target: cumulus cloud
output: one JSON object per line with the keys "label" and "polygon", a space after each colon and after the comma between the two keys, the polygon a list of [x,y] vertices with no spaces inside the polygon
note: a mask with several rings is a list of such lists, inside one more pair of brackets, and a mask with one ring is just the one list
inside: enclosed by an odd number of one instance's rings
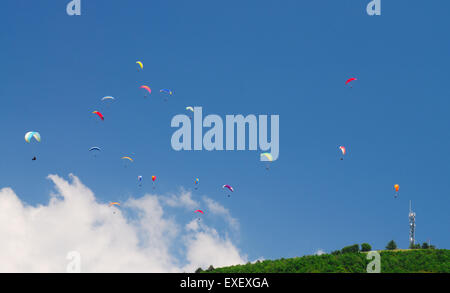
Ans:
{"label": "cumulus cloud", "polygon": [[227,210],[224,206],[217,202],[212,199],[205,196],[204,198],[203,196],[203,200],[206,204],[207,208],[210,213],[218,215],[223,217],[234,230],[238,230],[239,228],[239,223],[237,219],[233,217],[232,216],[228,209]]}
{"label": "cumulus cloud", "polygon": [[243,263],[247,263],[247,256],[243,255],[227,236],[222,236],[217,230],[203,222],[194,220],[186,224],[165,212],[165,206],[191,208],[197,205],[188,191],[166,199],[161,196],[148,194],[140,198],[130,198],[119,207],[109,207],[107,203],[98,201],[92,191],[84,185],[76,176],[70,175],[70,180],[66,180],[56,175],[50,175],[49,179],[55,184],[55,191],[51,195],[47,205],[30,206],[19,199],[11,188],[0,189],[0,233],[2,240],[0,244],[0,272],[66,272],[69,262],[67,256],[70,251],[77,251],[81,258],[81,272],[191,272],[200,267],[205,268],[210,265],[217,267]]}

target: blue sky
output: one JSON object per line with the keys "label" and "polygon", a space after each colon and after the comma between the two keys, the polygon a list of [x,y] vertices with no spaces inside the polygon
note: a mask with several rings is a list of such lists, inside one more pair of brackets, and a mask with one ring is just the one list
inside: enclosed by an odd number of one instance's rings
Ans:
{"label": "blue sky", "polygon": [[[131,1],[83,0],[82,17],[68,17],[65,12],[66,1],[10,1],[2,1],[0,23],[1,52],[0,57],[0,124],[2,128],[0,187],[11,187],[23,201],[33,205],[46,203],[54,185],[46,178],[49,173],[65,176],[72,172],[104,202],[123,200],[130,196],[139,197],[151,191],[150,176],[158,175],[157,191],[162,194],[176,193],[181,188],[192,189],[194,177],[200,178],[200,188],[193,197],[209,196],[224,205],[240,223],[240,232],[233,236],[237,246],[252,259],[290,257],[313,253],[320,248],[328,252],[355,243],[367,242],[380,249],[392,238],[404,249],[408,246],[408,203],[411,199],[417,215],[417,241],[430,241],[441,248],[449,248],[450,236],[445,227],[449,224],[450,188],[449,87],[450,51],[448,1],[383,1],[381,17],[369,17],[364,10],[369,0],[323,1]],[[174,152],[170,145],[172,117],[191,105],[203,107],[204,114],[269,114],[280,115],[280,156],[267,172],[256,151]],[[43,141],[39,144],[26,144],[22,136],[30,130],[40,131]],[[158,92],[162,88],[172,88],[174,94],[166,103]],[[146,100],[138,87],[147,83],[154,91]],[[131,154],[136,162],[125,169],[120,157]],[[108,94],[117,98],[108,108],[99,100]],[[225,183],[237,189],[231,198],[220,188]],[[344,161],[340,161],[338,145],[346,145],[348,153]],[[90,113],[95,110],[103,111],[106,119],[103,123]],[[104,150],[95,158],[87,150],[94,145]],[[394,200],[393,184],[400,184],[400,197]],[[137,186],[137,175],[143,175],[146,181],[142,189]],[[144,61],[144,72],[136,71],[136,60]],[[358,78],[351,89],[344,82],[351,77]],[[35,153],[39,157],[35,163],[30,160]]]}

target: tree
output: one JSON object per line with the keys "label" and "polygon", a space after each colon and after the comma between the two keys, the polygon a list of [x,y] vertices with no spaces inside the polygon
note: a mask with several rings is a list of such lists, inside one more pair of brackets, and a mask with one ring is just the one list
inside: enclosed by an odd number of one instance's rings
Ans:
{"label": "tree", "polygon": [[211,264],[206,271],[213,271],[214,269],[214,268]]}
{"label": "tree", "polygon": [[429,247],[428,243],[424,242],[422,245],[422,249],[429,249]]}
{"label": "tree", "polygon": [[359,250],[359,244],[356,244],[342,248],[341,252],[344,254],[345,253],[355,253],[359,252],[360,248]]}
{"label": "tree", "polygon": [[363,243],[362,245],[361,243],[361,251],[366,252],[371,251],[372,249],[371,245],[367,243]]}
{"label": "tree", "polygon": [[397,245],[394,240],[392,240],[387,244],[386,249],[389,250],[393,250],[397,249]]}
{"label": "tree", "polygon": [[202,268],[200,266],[195,272],[195,273],[199,273],[203,272]]}

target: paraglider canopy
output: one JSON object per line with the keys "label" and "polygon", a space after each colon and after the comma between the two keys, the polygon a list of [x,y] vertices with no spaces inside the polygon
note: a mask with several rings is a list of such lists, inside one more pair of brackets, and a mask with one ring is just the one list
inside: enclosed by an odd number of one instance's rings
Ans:
{"label": "paraglider canopy", "polygon": [[143,63],[141,61],[137,61],[136,64],[138,64],[141,70],[144,68]]}
{"label": "paraglider canopy", "polygon": [[260,156],[260,160],[263,161],[267,161],[272,162],[273,160],[273,155],[272,157],[271,153],[262,153]]}
{"label": "paraglider canopy", "polygon": [[103,122],[104,118],[104,117],[102,113],[98,111],[94,111],[91,113],[96,114],[100,117]]}
{"label": "paraglider canopy", "polygon": [[150,87],[149,87],[145,85],[144,85],[139,88],[144,89],[149,93],[147,94],[151,94],[151,90]]}
{"label": "paraglider canopy", "polygon": [[130,160],[128,161],[134,162],[134,161],[131,157],[125,156],[120,159]]}
{"label": "paraglider canopy", "polygon": [[166,93],[170,95],[174,95],[173,94],[172,90],[168,89],[162,89],[161,88],[160,93]]}
{"label": "paraglider canopy", "polygon": [[356,81],[358,79],[354,78],[350,78],[346,81],[346,85],[353,81]]}
{"label": "paraglider canopy", "polygon": [[98,151],[102,150],[98,147],[92,147],[88,150],[90,151],[94,151],[94,150]]}
{"label": "paraglider canopy", "polygon": [[34,131],[30,131],[32,132],[27,132],[25,135],[25,141],[28,143],[30,143],[32,138],[34,138],[37,142],[41,142],[41,137],[39,133]]}
{"label": "paraglider canopy", "polygon": [[195,213],[199,212],[198,213],[204,214],[205,213],[201,210],[196,210]]}
{"label": "paraglider canopy", "polygon": [[232,188],[230,185],[223,185],[223,188],[226,188],[232,192],[234,192],[233,186]]}
{"label": "paraglider canopy", "polygon": [[156,179],[156,176],[153,175],[152,178],[153,183]]}

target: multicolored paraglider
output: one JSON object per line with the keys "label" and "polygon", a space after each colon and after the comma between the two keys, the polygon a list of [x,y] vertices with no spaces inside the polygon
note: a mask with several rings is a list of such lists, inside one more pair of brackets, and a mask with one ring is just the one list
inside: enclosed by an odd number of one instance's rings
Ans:
{"label": "multicolored paraglider", "polygon": [[398,194],[400,186],[397,184],[395,184],[394,187],[395,193],[394,197],[397,198],[398,196]]}
{"label": "multicolored paraglider", "polygon": [[39,132],[31,131],[32,132],[27,132],[25,135],[25,141],[28,143],[30,143],[33,137],[37,142],[41,142],[41,137]]}
{"label": "multicolored paraglider", "polygon": [[[232,188],[230,185],[223,185],[222,189],[223,187],[223,189],[227,189],[232,192],[234,192],[233,186]],[[228,194],[228,197],[230,197],[230,194]]]}
{"label": "multicolored paraglider", "polygon": [[91,113],[96,114],[100,117],[103,122],[104,118],[104,117],[102,113],[98,111],[94,111]]}
{"label": "multicolored paraglider", "polygon": [[[118,206],[120,206],[120,203],[118,202],[110,202],[109,205],[109,207],[111,207],[115,205]],[[113,211],[113,215],[114,214],[117,212]]]}
{"label": "multicolored paraglider", "polygon": [[151,90],[149,86],[144,85],[143,84],[140,88],[145,90],[146,92],[145,96],[143,97],[147,97],[147,95],[151,94]]}
{"label": "multicolored paraglider", "polygon": [[342,154],[341,160],[343,160],[346,153],[346,148],[343,146],[339,146],[339,148]]}
{"label": "multicolored paraglider", "polygon": [[172,96],[173,94],[172,90],[168,89],[162,89],[161,88],[160,93],[166,94],[164,98],[165,102],[166,101],[168,100],[167,96]]}
{"label": "multicolored paraglider", "polygon": [[115,98],[111,96],[106,96],[102,98],[101,101],[110,100],[115,100]]}
{"label": "multicolored paraglider", "polygon": [[199,178],[195,178],[194,182],[195,186],[195,190],[199,189],[198,188],[199,180]]}
{"label": "multicolored paraglider", "polygon": [[[36,142],[40,143],[41,141],[41,137],[39,133],[40,132],[31,131],[26,133],[24,138],[27,143],[31,143],[32,139],[34,138]],[[36,156],[33,156],[32,161],[36,161],[37,160]]]}
{"label": "multicolored paraglider", "polygon": [[266,170],[269,170],[269,166],[270,162],[273,162],[273,155],[272,157],[271,153],[261,153],[260,156],[260,161],[266,162]]}
{"label": "multicolored paraglider", "polygon": [[156,176],[153,175],[152,177],[153,185],[153,189],[155,189],[155,186]]}

